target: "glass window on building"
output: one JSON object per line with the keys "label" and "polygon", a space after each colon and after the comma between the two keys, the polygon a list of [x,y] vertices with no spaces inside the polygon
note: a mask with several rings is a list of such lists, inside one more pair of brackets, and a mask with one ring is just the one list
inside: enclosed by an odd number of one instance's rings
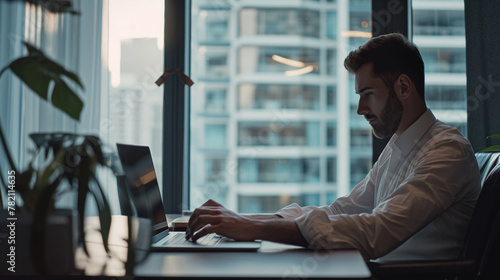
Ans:
{"label": "glass window on building", "polygon": [[223,188],[227,188],[228,182],[228,175],[226,165],[226,161],[227,161],[225,157],[207,157],[205,160],[205,164],[204,181],[213,183]]}
{"label": "glass window on building", "polygon": [[371,158],[358,157],[355,157],[351,158],[351,164],[350,168],[351,172],[351,188],[353,188],[366,177],[372,165],[371,160]]}
{"label": "glass window on building", "polygon": [[332,39],[336,39],[337,37],[337,27],[336,29],[337,23],[336,25],[337,19],[337,13],[334,11],[327,11],[326,14],[326,26],[327,38]]}
{"label": "glass window on building", "polygon": [[431,73],[466,73],[466,64],[465,49],[461,48],[445,48],[447,47],[433,48],[421,47],[420,49],[423,60],[424,58],[426,72]]}
{"label": "glass window on building", "polygon": [[443,10],[421,9],[416,9],[414,12],[414,18],[413,29],[414,35],[441,36],[465,36],[465,29],[464,10]]}
{"label": "glass window on building", "polygon": [[277,159],[255,158],[249,158],[245,159],[239,159],[238,166],[239,166],[238,173],[239,173],[238,182],[245,183],[294,183],[317,182],[319,181],[319,160],[312,158],[285,158]]}
{"label": "glass window on building", "polygon": [[336,146],[337,144],[337,126],[336,122],[330,121],[328,123],[327,121],[326,138],[326,142],[327,146]]}
{"label": "glass window on building", "polygon": [[465,86],[449,85],[427,85],[426,88],[426,98],[427,104],[431,109],[440,110],[466,110],[466,103],[467,95]]}
{"label": "glass window on building", "polygon": [[456,127],[466,136],[467,111],[466,90],[466,56],[465,31],[464,2],[460,0],[432,1],[416,0],[412,2],[413,8],[413,18],[414,42],[419,46],[425,66],[426,74],[426,100],[428,106],[440,120]]}
{"label": "glass window on building", "polygon": [[208,114],[218,114],[227,113],[227,88],[214,88],[212,89],[205,89],[205,93],[204,112]]}
{"label": "glass window on building", "polygon": [[302,205],[302,197],[293,195],[240,195],[238,198],[238,211],[242,213],[267,213],[274,212],[277,206],[278,209],[295,202],[300,202]]}
{"label": "glass window on building", "polygon": [[240,10],[239,17],[239,35],[242,36],[269,35],[283,35],[292,36],[319,37],[320,27],[319,21],[320,17],[320,12],[316,10],[298,9],[293,9],[283,8],[279,9],[266,7],[267,8],[244,8]]}
{"label": "glass window on building", "polygon": [[238,109],[241,110],[249,109],[254,110],[265,110],[288,109],[315,110],[319,110],[320,105],[319,86],[299,84],[298,85],[290,84],[252,84],[246,83],[238,85]]}
{"label": "glass window on building", "polygon": [[274,122],[240,122],[238,125],[238,145],[241,146],[319,146],[319,128],[320,126],[318,122],[308,122],[288,123],[282,124]]}
{"label": "glass window on building", "polygon": [[328,111],[333,111],[336,109],[337,99],[337,88],[334,86],[328,86],[327,89],[326,105]]}
{"label": "glass window on building", "polygon": [[226,142],[227,136],[226,137],[227,132],[227,125],[223,124],[206,124],[205,127],[205,148],[208,149],[227,149],[227,140]]}
{"label": "glass window on building", "polygon": [[228,42],[229,38],[229,21],[230,11],[221,9],[217,10],[212,10],[202,9],[199,13],[199,17],[196,28],[194,28],[195,35],[199,40],[205,44],[209,43],[214,44],[219,44],[223,42]]}
{"label": "glass window on building", "polygon": [[336,182],[337,180],[337,159],[332,157],[328,157],[330,158],[327,158],[327,182],[332,183]]}
{"label": "glass window on building", "polygon": [[371,129],[357,129],[353,128],[352,130],[351,128],[351,134],[350,139],[351,147],[356,148],[371,148],[371,141],[366,140],[371,138],[372,133]]}
{"label": "glass window on building", "polygon": [[228,65],[227,53],[207,53],[206,58],[206,67],[204,75],[207,78],[219,79],[223,79],[228,78],[228,72],[229,74]]}
{"label": "glass window on building", "polygon": [[337,58],[336,51],[334,50],[329,49],[328,51],[327,49],[327,69],[326,74],[329,75],[335,75],[337,71]]}

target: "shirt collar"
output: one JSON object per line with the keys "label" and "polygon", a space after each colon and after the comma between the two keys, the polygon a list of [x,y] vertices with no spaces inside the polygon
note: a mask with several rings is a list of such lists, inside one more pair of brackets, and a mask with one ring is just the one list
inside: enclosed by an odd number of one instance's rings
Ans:
{"label": "shirt collar", "polygon": [[436,121],[436,119],[430,109],[426,109],[428,110],[416,121],[401,134],[395,141],[396,147],[400,150],[403,155],[407,155],[412,150],[422,137],[428,130]]}

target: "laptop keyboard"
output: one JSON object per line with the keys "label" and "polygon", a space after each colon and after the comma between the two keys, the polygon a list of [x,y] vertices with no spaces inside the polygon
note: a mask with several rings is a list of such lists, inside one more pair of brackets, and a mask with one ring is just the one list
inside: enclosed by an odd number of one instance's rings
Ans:
{"label": "laptop keyboard", "polygon": [[188,240],[185,239],[185,234],[183,233],[179,233],[181,234],[169,234],[167,240],[161,245],[196,245],[213,246],[220,242],[222,236],[213,233],[202,237],[195,242]]}

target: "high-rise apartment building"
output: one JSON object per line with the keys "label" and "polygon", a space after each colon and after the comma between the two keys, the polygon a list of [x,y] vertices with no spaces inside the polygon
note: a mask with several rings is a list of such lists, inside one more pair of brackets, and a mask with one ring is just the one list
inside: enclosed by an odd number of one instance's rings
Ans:
{"label": "high-rise apartment building", "polygon": [[[191,204],[195,207],[209,198],[216,199],[230,208],[242,212],[271,212],[291,202],[310,205],[328,204],[337,197],[348,193],[367,173],[371,166],[371,129],[364,119],[356,114],[357,101],[352,78],[343,67],[343,60],[349,51],[366,41],[372,26],[370,0],[265,1],[255,0],[211,1],[194,0],[192,4],[191,65],[192,78],[197,82],[191,90],[191,176],[190,180]],[[413,1],[413,31],[415,44],[419,45],[426,65],[427,95],[428,105],[440,119],[455,125],[464,132],[466,119],[465,68],[465,49],[463,3],[459,1]]]}

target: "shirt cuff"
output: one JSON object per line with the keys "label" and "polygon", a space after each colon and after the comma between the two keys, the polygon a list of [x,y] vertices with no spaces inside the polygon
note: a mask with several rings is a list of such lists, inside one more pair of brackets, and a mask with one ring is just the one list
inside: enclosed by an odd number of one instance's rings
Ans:
{"label": "shirt cuff", "polygon": [[304,214],[304,212],[300,206],[298,205],[299,204],[293,203],[275,212],[275,214],[280,216],[286,219],[295,219],[298,217],[299,217]]}
{"label": "shirt cuff", "polygon": [[296,218],[295,221],[300,231],[304,238],[308,243],[308,247],[312,249],[325,249],[337,247],[332,237],[334,236],[333,229],[331,222],[327,213],[322,209],[315,209],[304,214]]}

